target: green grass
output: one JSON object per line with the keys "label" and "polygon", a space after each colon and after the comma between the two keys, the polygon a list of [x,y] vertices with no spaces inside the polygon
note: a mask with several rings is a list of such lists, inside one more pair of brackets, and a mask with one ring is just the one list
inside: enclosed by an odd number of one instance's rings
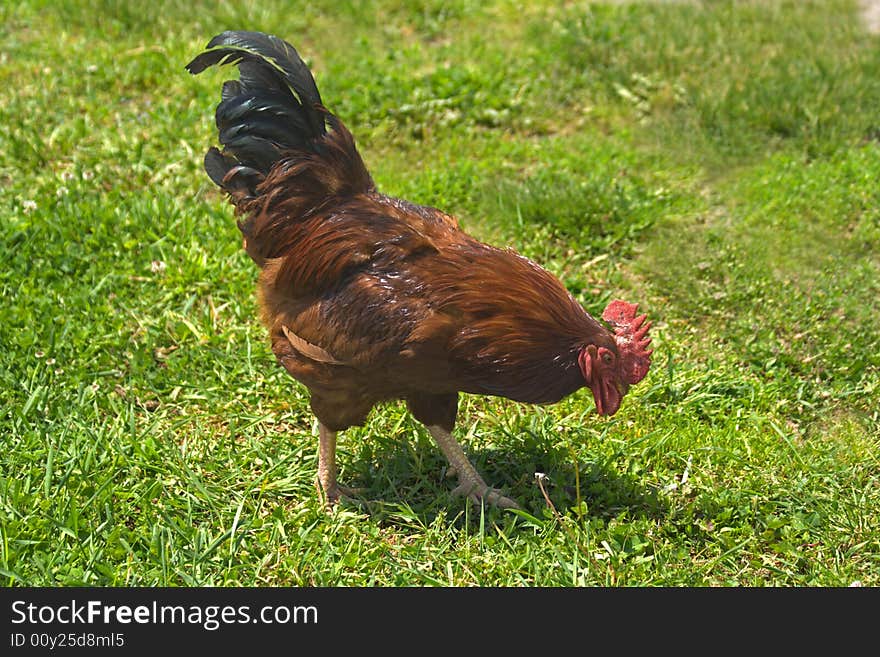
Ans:
{"label": "green grass", "polygon": [[[855,2],[743,2],[582,4],[440,1],[267,3],[96,0],[59,2],[33,0],[0,5],[0,81],[6,91],[0,110],[0,257],[0,577],[6,585],[850,585],[880,585],[880,188],[880,43],[861,26]],[[478,509],[451,495],[442,457],[426,432],[398,404],[375,410],[366,426],[342,433],[339,457],[343,482],[366,488],[367,504],[324,512],[314,490],[317,438],[305,391],[276,365],[256,316],[254,267],[242,250],[230,209],[201,170],[202,153],[216,140],[212,118],[222,74],[191,77],[182,68],[216,32],[230,28],[267,30],[293,41],[313,67],[325,101],[351,128],[382,190],[449,210],[480,238],[513,246],[552,270],[596,314],[613,295],[637,301],[655,320],[656,364],[612,419],[598,418],[587,390],[548,408],[469,396],[462,403],[458,432],[483,475],[524,503],[525,514]],[[534,479],[545,472],[551,509]]]}

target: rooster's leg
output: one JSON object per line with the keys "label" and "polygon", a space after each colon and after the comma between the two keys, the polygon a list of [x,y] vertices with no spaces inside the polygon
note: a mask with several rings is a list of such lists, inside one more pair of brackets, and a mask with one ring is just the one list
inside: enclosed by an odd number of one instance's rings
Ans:
{"label": "rooster's leg", "polygon": [[498,490],[488,486],[470,462],[461,447],[449,431],[437,425],[432,425],[427,427],[448,460],[452,469],[458,477],[459,485],[453,490],[453,494],[466,496],[478,503],[484,501],[501,508],[521,508],[515,501],[505,496]]}
{"label": "rooster's leg", "polygon": [[328,506],[336,504],[341,499],[351,497],[364,491],[355,489],[340,486],[337,481],[336,454],[336,442],[337,432],[327,429],[323,424],[319,423],[319,447],[318,480],[325,496]]}
{"label": "rooster's leg", "polygon": [[326,428],[323,424],[319,424],[319,446],[318,479],[328,504],[333,504],[337,502],[341,494],[336,478],[337,472],[335,459],[336,449],[336,432]]}

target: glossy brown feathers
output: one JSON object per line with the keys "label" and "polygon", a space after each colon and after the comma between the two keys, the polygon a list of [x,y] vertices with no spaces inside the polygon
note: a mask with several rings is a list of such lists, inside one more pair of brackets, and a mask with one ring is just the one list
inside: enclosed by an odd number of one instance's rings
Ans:
{"label": "glossy brown feathers", "polygon": [[[313,79],[293,48],[281,40],[245,32],[219,34],[190,66],[192,73],[225,61],[240,61],[242,80],[227,82],[216,114],[224,151],[210,150],[204,163],[211,178],[227,191],[235,207],[246,250],[261,269],[259,291],[262,318],[270,333],[273,352],[290,374],[309,388],[313,410],[323,425],[334,432],[363,421],[377,401],[403,398],[419,421],[452,429],[459,392],[496,395],[531,403],[552,403],[586,385],[583,361],[594,375],[618,356],[618,344],[639,346],[638,360],[631,360],[631,379],[647,370],[647,338],[624,325],[616,335],[585,312],[555,276],[511,250],[487,246],[463,232],[454,218],[438,210],[379,194],[347,128],[321,105]],[[627,385],[624,381],[610,393],[619,401]]]}
{"label": "glossy brown feathers", "polygon": [[411,397],[414,393],[441,394],[461,391],[497,395],[528,402],[553,402],[585,385],[577,363],[577,352],[588,343],[615,344],[608,330],[587,315],[556,278],[532,262],[514,252],[483,245],[460,230],[452,219],[431,208],[415,208],[369,191],[342,200],[299,221],[289,221],[287,230],[277,235],[287,246],[284,255],[268,260],[260,280],[265,321],[275,336],[285,327],[304,340],[321,348],[343,365],[319,364],[282,341],[282,363],[319,398],[325,391],[346,388],[351,395],[373,397],[373,401]]}

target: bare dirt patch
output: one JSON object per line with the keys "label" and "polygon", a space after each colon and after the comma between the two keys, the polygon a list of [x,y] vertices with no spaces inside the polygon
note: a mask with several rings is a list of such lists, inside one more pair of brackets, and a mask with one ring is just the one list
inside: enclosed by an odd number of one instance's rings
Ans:
{"label": "bare dirt patch", "polygon": [[862,0],[861,4],[862,8],[862,13],[866,26],[871,33],[880,33],[880,0]]}

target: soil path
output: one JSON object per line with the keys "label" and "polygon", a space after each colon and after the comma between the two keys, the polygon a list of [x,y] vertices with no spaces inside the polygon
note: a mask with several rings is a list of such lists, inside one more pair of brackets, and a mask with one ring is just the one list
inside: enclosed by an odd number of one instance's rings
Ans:
{"label": "soil path", "polygon": [[869,31],[873,33],[880,33],[880,0],[862,0],[862,14]]}

